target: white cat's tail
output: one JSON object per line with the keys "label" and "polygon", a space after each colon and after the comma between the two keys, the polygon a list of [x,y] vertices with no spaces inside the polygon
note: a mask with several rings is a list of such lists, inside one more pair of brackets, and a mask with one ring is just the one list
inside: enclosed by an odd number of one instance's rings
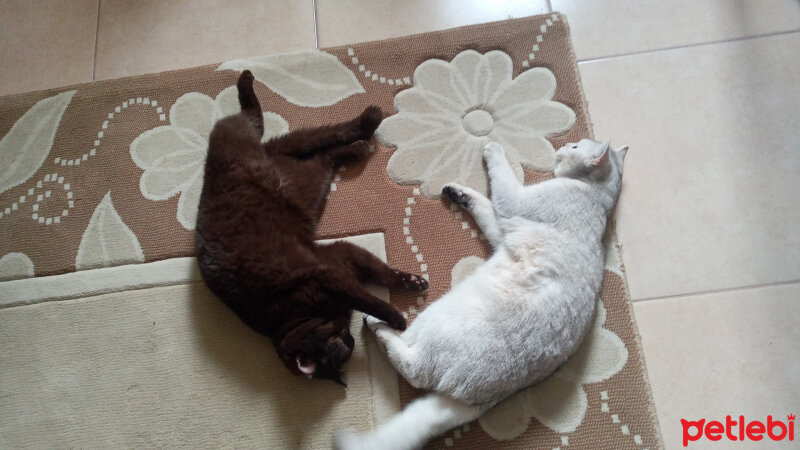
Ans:
{"label": "white cat's tail", "polygon": [[335,448],[339,450],[408,450],[422,447],[427,441],[442,434],[455,427],[476,419],[482,415],[488,408],[480,406],[474,406],[437,394],[430,394],[412,402],[402,411],[371,433],[361,434],[355,434],[351,432],[341,432],[336,437]]}

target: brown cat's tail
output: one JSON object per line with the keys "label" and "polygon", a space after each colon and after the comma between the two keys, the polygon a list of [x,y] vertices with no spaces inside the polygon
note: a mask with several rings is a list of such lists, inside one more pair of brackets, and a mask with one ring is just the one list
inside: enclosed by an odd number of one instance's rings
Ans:
{"label": "brown cat's tail", "polygon": [[237,82],[238,96],[242,112],[247,117],[252,119],[255,126],[259,133],[259,136],[263,136],[264,131],[263,124],[263,119],[261,106],[258,99],[253,90],[253,85],[254,77],[249,70],[244,70],[241,74]]}

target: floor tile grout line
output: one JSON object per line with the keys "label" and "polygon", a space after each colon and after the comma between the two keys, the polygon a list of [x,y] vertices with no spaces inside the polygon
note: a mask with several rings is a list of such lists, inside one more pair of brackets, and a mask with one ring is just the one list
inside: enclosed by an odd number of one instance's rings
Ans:
{"label": "floor tile grout line", "polygon": [[796,29],[776,32],[752,36],[743,37],[704,42],[652,49],[597,57],[585,59],[579,59],[577,63],[586,63],[602,61],[632,56],[637,56],[650,53],[655,53],[667,51],[691,48],[719,44],[736,42],[764,38],[786,35],[800,32],[800,28]]}
{"label": "floor tile grout line", "polygon": [[314,27],[315,41],[315,46],[318,50],[319,48],[319,35],[318,28],[317,5],[317,0],[312,0],[313,14]]}
{"label": "floor tile grout line", "polygon": [[643,303],[661,300],[666,300],[705,295],[710,295],[734,292],[739,291],[746,291],[764,288],[786,286],[796,284],[800,284],[800,279],[794,279],[796,280],[783,281],[761,284],[718,289],[671,295],[654,297],[649,297],[641,299],[631,299],[632,303]]}
{"label": "floor tile grout line", "polygon": [[96,29],[94,46],[93,69],[92,77],[92,81],[96,81],[96,71],[98,50],[99,32],[100,14],[101,4],[102,0],[98,0],[97,16],[96,23]]}

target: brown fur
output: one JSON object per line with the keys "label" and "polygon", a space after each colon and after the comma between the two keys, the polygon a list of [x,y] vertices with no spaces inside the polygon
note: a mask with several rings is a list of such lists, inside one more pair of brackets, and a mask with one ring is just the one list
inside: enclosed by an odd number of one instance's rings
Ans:
{"label": "brown fur", "polygon": [[424,290],[428,284],[423,278],[393,269],[360,247],[344,242],[322,245],[314,242],[317,224],[335,167],[343,163],[356,161],[368,155],[368,140],[383,118],[378,107],[369,107],[356,119],[335,125],[301,130],[261,143],[263,128],[261,107],[252,89],[253,75],[244,70],[237,84],[242,113],[218,120],[211,134],[197,222],[196,243],[198,261],[206,284],[251,328],[271,338],[287,368],[294,373],[340,381],[340,369],[352,353],[354,340],[348,331],[353,308],[384,320],[393,327],[402,330],[406,325],[404,318],[394,307],[368,293],[360,283],[374,281],[388,286]]}

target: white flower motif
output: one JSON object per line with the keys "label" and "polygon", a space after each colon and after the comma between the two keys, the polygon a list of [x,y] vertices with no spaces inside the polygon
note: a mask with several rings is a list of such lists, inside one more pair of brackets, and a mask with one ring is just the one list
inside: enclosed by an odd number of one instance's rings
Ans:
{"label": "white flower motif", "polygon": [[482,55],[472,49],[459,53],[450,63],[435,58],[424,62],[414,72],[414,87],[397,93],[394,101],[397,114],[384,120],[375,135],[382,144],[398,147],[387,164],[387,172],[393,181],[404,184],[421,184],[421,190],[427,198],[439,197],[442,185],[456,181],[486,194],[489,183],[482,163],[481,150],[488,141],[496,141],[502,144],[518,179],[523,180],[522,166],[540,170],[550,170],[555,163],[554,148],[546,138],[566,132],[575,124],[575,112],[562,103],[552,101],[557,86],[555,76],[547,68],[531,68],[512,80],[512,62],[510,56],[501,51],[491,51]]}
{"label": "white flower motif", "polygon": [[[193,92],[185,94],[178,98],[170,110],[170,125],[158,127],[144,132],[133,141],[130,147],[131,157],[138,167],[144,169],[140,182],[140,190],[145,198],[156,201],[165,200],[179,194],[177,218],[183,227],[192,231],[196,226],[197,208],[202,187],[205,160],[208,148],[208,137],[216,121],[223,117],[240,112],[237,90],[234,85],[222,91],[215,99],[201,93]],[[288,123],[280,115],[267,111],[264,115],[265,140],[288,132],[289,128]]]}
{"label": "white flower motif", "polygon": [[[587,396],[582,385],[600,382],[610,378],[619,372],[628,361],[628,352],[624,343],[616,334],[605,328],[606,312],[602,300],[598,300],[597,309],[592,327],[577,352],[560,368],[551,376],[542,382],[516,393],[487,412],[479,420],[480,425],[487,434],[498,440],[509,440],[518,437],[528,428],[531,418],[535,417],[539,422],[558,433],[568,433],[574,431],[583,421],[588,405]],[[459,260],[452,270],[451,285],[454,285],[471,273],[484,262],[481,258],[470,256]]]}

